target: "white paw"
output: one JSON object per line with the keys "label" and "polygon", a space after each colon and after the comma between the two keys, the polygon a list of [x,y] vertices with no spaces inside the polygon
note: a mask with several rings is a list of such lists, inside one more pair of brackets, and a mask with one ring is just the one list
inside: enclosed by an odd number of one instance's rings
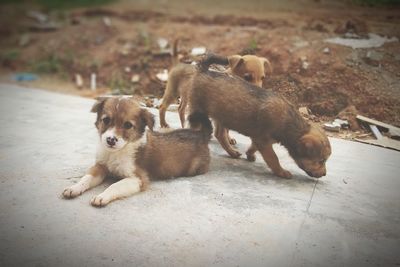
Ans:
{"label": "white paw", "polygon": [[91,205],[97,207],[103,207],[107,205],[111,200],[111,199],[107,197],[102,194],[99,195],[94,197],[93,197],[91,201]]}
{"label": "white paw", "polygon": [[77,185],[74,185],[70,187],[65,189],[62,194],[64,198],[65,198],[69,199],[74,198],[82,194],[84,191],[81,187]]}

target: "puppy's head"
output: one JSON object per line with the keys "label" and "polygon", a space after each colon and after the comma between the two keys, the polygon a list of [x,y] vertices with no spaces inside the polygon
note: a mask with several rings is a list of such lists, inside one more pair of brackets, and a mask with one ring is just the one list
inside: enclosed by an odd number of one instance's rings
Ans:
{"label": "puppy's head", "polygon": [[107,150],[116,151],[123,148],[126,144],[134,142],[142,137],[147,125],[152,131],[154,124],[154,116],[146,110],[140,108],[138,104],[133,99],[129,98],[107,97],[109,98],[101,98],[93,105],[91,112],[97,113],[97,117],[95,125],[98,130],[102,144]]}
{"label": "puppy's head", "polygon": [[310,131],[301,137],[298,141],[295,148],[295,153],[291,153],[298,166],[305,171],[308,175],[312,177],[319,178],[326,175],[326,162],[329,157],[331,153],[331,148],[330,143],[324,132],[320,128],[316,126],[311,126]]}
{"label": "puppy's head", "polygon": [[262,83],[266,75],[266,69],[268,69],[268,73],[272,74],[272,68],[270,62],[265,58],[259,57],[252,55],[246,55],[242,56],[238,55],[234,55],[229,57],[228,56],[229,65],[232,71],[232,73],[242,78],[251,83],[260,87],[262,86]]}

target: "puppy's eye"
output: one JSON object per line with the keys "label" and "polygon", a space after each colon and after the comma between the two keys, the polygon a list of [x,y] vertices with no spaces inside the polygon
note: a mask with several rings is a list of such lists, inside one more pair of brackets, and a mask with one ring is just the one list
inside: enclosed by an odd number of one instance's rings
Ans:
{"label": "puppy's eye", "polygon": [[123,125],[124,128],[127,129],[131,129],[133,126],[131,122],[125,122]]}
{"label": "puppy's eye", "polygon": [[248,73],[244,74],[244,79],[247,81],[251,81],[252,79],[252,75]]}
{"label": "puppy's eye", "polygon": [[102,120],[105,125],[108,125],[110,123],[111,119],[108,117],[104,117]]}

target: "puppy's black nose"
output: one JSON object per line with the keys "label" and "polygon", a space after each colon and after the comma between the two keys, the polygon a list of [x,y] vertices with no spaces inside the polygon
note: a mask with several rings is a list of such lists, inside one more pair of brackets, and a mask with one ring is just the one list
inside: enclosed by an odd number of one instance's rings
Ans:
{"label": "puppy's black nose", "polygon": [[106,140],[108,145],[112,147],[113,146],[115,145],[118,140],[116,137],[107,137],[107,138]]}

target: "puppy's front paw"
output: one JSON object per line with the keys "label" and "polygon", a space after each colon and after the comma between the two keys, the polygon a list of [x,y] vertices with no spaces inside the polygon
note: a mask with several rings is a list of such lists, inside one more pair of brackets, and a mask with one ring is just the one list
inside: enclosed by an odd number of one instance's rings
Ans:
{"label": "puppy's front paw", "polygon": [[82,188],[79,186],[77,186],[75,185],[65,189],[62,194],[64,198],[69,199],[74,198],[82,194],[83,192]]}
{"label": "puppy's front paw", "polygon": [[235,139],[233,138],[229,138],[229,143],[232,145],[236,145],[237,143]]}
{"label": "puppy's front paw", "polygon": [[256,157],[254,153],[246,153],[247,159],[248,161],[253,162],[256,160]]}
{"label": "puppy's front paw", "polygon": [[107,205],[111,200],[112,199],[110,199],[105,196],[101,194],[99,195],[94,197],[91,201],[91,205],[97,207],[103,207]]}
{"label": "puppy's front paw", "polygon": [[228,152],[231,157],[234,158],[238,158],[242,155],[241,154],[240,152],[236,150],[233,150]]}
{"label": "puppy's front paw", "polygon": [[288,171],[284,169],[283,169],[277,173],[275,174],[278,176],[282,178],[288,179],[292,178],[292,174]]}

